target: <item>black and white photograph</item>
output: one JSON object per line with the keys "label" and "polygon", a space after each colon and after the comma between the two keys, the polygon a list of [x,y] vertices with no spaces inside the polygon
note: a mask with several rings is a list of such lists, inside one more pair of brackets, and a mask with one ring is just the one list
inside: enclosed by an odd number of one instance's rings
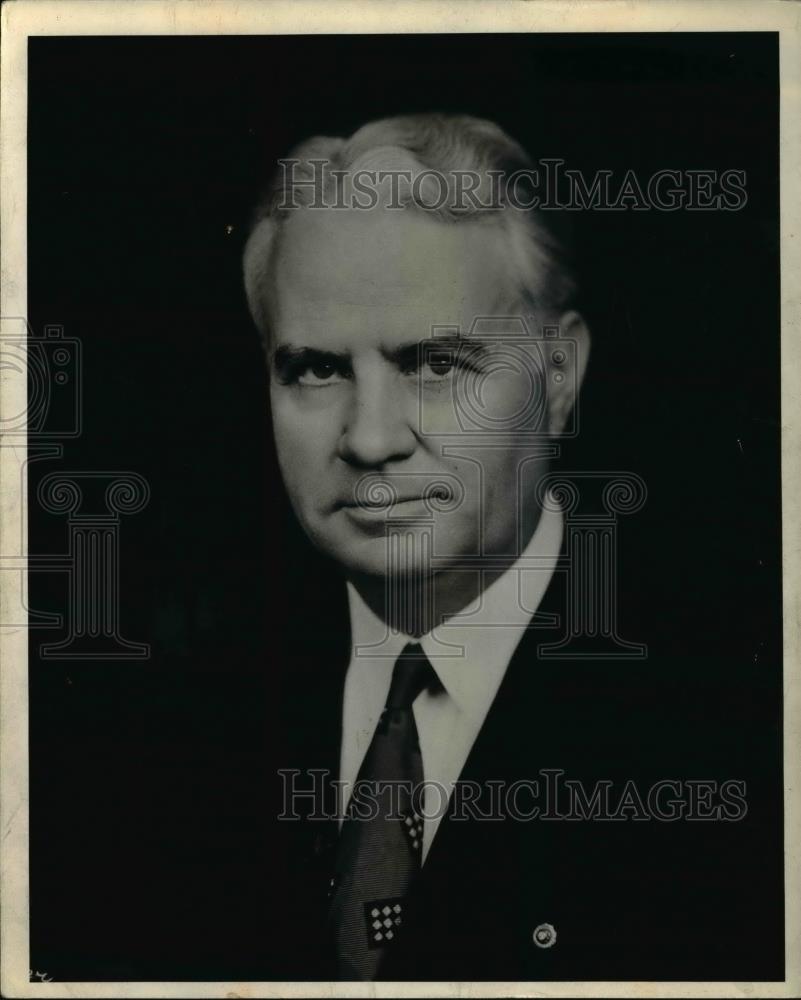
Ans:
{"label": "black and white photograph", "polygon": [[3,746],[3,996],[260,996],[469,995],[570,996],[797,996],[799,620],[799,258],[799,8],[783,3],[438,4],[9,3],[3,11],[3,294],[1,330]]}

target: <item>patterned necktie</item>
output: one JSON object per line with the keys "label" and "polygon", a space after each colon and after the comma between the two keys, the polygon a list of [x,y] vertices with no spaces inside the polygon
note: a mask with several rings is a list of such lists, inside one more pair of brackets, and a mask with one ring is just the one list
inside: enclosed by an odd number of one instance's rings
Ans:
{"label": "patterned necktie", "polygon": [[[385,953],[402,931],[404,900],[413,880],[421,866],[423,821],[416,799],[422,792],[423,768],[412,704],[424,688],[437,684],[437,676],[418,643],[409,643],[396,661],[386,705],[364,759],[342,827],[338,847],[331,916],[341,980],[372,980]],[[370,793],[360,797],[359,785]]]}

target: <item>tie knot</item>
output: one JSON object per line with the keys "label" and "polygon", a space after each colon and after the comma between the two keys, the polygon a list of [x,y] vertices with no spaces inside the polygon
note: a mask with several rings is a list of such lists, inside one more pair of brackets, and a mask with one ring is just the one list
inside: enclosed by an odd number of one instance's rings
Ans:
{"label": "tie knot", "polygon": [[387,710],[408,710],[422,690],[436,684],[437,676],[432,666],[418,643],[408,643],[399,656],[395,664],[386,705]]}

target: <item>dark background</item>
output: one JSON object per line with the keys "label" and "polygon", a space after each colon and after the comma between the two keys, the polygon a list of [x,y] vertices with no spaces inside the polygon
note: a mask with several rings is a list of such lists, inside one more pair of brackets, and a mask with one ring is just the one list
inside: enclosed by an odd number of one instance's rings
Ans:
{"label": "dark background", "polygon": [[[646,508],[621,522],[620,613],[622,636],[674,656],[675,675],[727,691],[727,725],[741,726],[752,780],[751,809],[762,810],[769,911],[754,914],[781,932],[781,592],[779,424],[778,36],[738,34],[216,38],[35,38],[29,46],[29,320],[35,333],[54,323],[83,344],[83,434],[66,444],[64,460],[31,466],[31,497],[42,474],[57,470],[133,470],[151,483],[151,503],[122,524],[121,632],[152,647],[146,662],[43,661],[37,647],[61,634],[31,630],[31,965],[55,979],[230,976],[182,940],[179,922],[157,965],[142,937],[152,912],[167,904],[143,879],[153,852],[164,848],[161,816],[170,797],[206,796],[209,821],[240,824],[247,839],[248,795],[235,774],[219,773],[214,788],[197,789],[195,748],[172,773],[165,773],[158,750],[171,733],[193,727],[213,770],[216,746],[229,754],[242,722],[234,693],[256,669],[269,675],[271,643],[286,610],[324,592],[325,567],[307,550],[288,511],[272,460],[263,356],[244,304],[240,259],[254,199],[275,159],[310,134],[348,134],[374,117],[426,110],[465,112],[494,119],[538,158],[559,157],[588,176],[603,168],[647,178],[658,169],[746,170],[748,203],[740,212],[582,212],[573,216],[585,313],[593,333],[593,352],[582,398],[580,439],[565,446],[564,468],[635,471],[649,486]],[[209,834],[189,825],[173,837],[176,865],[195,866],[198,885],[186,906],[200,905]],[[30,553],[65,552],[65,518],[30,509]],[[34,610],[65,610],[64,576],[32,573],[29,603]],[[252,722],[269,707],[251,703]]]}

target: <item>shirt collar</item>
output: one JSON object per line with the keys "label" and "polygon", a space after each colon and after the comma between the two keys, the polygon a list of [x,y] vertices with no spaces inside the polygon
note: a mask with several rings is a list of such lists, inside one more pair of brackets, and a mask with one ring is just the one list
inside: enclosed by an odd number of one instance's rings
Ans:
{"label": "shirt collar", "polygon": [[495,695],[513,654],[542,598],[554,572],[562,541],[563,514],[549,503],[543,510],[536,529],[521,556],[473,602],[461,612],[417,640],[403,633],[393,633],[367,605],[351,583],[347,584],[354,661],[394,663],[406,643],[416,641],[420,643],[445,689],[461,712],[473,718],[483,717]]}

